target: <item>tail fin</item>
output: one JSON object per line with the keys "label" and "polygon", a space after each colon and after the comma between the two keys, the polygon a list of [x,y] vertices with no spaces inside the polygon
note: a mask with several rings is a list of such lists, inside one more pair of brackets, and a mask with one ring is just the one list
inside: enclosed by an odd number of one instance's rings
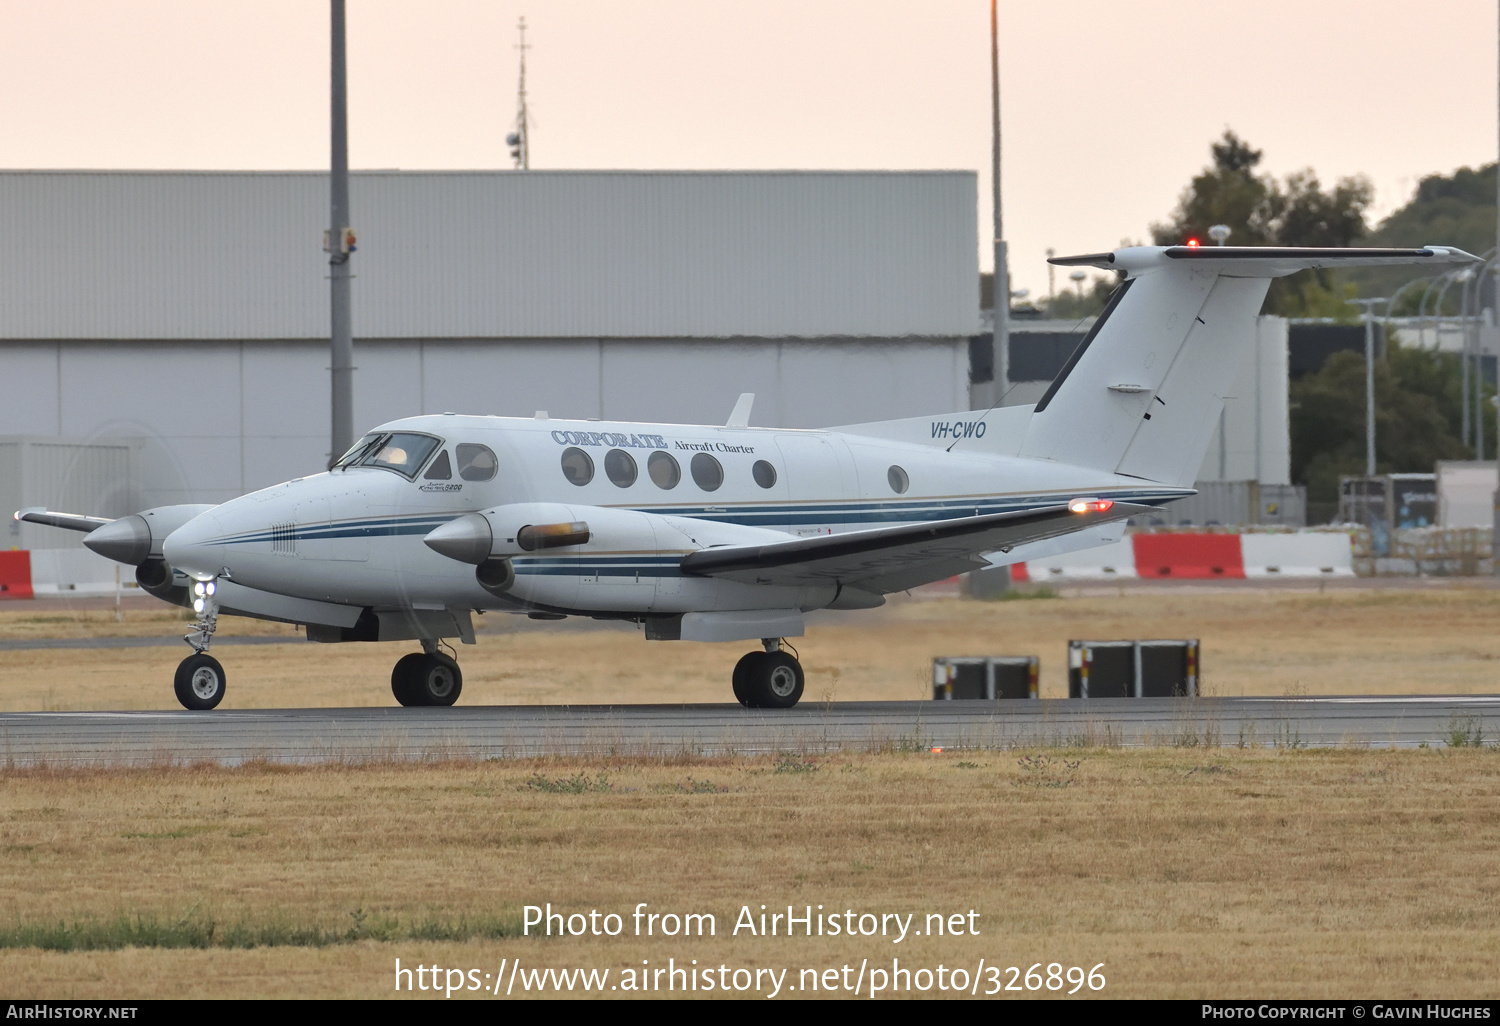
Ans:
{"label": "tail fin", "polygon": [[1090,467],[1174,485],[1191,485],[1203,458],[1226,391],[1235,378],[1253,340],[1255,320],[1272,279],[1307,268],[1403,264],[1449,264],[1478,259],[1460,250],[1434,246],[1416,250],[1183,247],[1131,247],[1108,253],[1052,260],[1057,265],[1089,265],[1127,272],[1127,278],[1035,408],[1020,446],[1020,455]]}

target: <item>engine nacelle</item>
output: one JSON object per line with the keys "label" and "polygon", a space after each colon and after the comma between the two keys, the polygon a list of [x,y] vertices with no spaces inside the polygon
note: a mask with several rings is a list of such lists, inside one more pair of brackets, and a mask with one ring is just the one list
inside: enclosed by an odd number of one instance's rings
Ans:
{"label": "engine nacelle", "polygon": [[433,530],[423,539],[430,548],[449,558],[476,565],[476,581],[491,594],[502,595],[514,585],[515,577],[510,558],[546,550],[577,551],[586,544],[609,551],[654,550],[658,543],[650,515],[636,511],[594,506],[579,507],[555,503],[520,503],[497,507],[478,513],[465,514]]}
{"label": "engine nacelle", "polygon": [[[83,540],[85,547],[102,556],[121,563],[139,567],[151,560],[161,560],[163,542],[174,531],[202,513],[215,507],[211,504],[181,504],[154,508],[115,520],[88,533]],[[156,574],[148,573],[148,578],[155,578]]]}

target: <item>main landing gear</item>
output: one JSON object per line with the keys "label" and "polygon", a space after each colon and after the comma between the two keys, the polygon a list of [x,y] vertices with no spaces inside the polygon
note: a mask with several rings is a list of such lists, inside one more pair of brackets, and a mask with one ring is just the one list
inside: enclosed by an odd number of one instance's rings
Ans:
{"label": "main landing gear", "polygon": [[403,706],[451,706],[460,696],[462,685],[462,674],[456,660],[440,652],[436,641],[422,641],[423,652],[406,655],[397,662],[392,672],[391,687],[396,700]]}
{"label": "main landing gear", "polygon": [[748,653],[736,664],[732,679],[733,693],[741,704],[748,708],[769,708],[784,709],[794,707],[802,695],[804,687],[804,672],[794,652],[784,651],[784,642],[777,638],[762,639],[765,651]]}
{"label": "main landing gear", "polygon": [[227,679],[222,665],[207,652],[216,628],[218,611],[216,580],[195,581],[193,585],[193,609],[199,616],[192,632],[184,636],[184,641],[194,648],[194,654],[184,659],[177,668],[174,680],[174,690],[179,702],[188,710],[200,711],[214,709],[223,700]]}

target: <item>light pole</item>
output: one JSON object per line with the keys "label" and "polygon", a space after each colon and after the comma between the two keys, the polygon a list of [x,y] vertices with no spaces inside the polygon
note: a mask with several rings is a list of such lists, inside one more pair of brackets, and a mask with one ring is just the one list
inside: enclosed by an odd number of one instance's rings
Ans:
{"label": "light pole", "polygon": [[[1221,406],[1218,428],[1219,450],[1219,458],[1218,477],[1221,481],[1227,479],[1227,407]],[[1232,231],[1229,226],[1222,224],[1214,224],[1208,230],[1208,234],[1211,240],[1219,247],[1223,247]],[[1259,444],[1259,437],[1257,433],[1257,447]]]}
{"label": "light pole", "polygon": [[1003,233],[1001,175],[1001,121],[998,49],[998,21],[997,0],[991,0],[992,142],[992,180],[994,263],[993,286],[994,301],[992,406],[998,406],[1009,389],[1008,342],[1009,285],[1006,246]]}
{"label": "light pole", "polygon": [[1365,322],[1366,394],[1366,477],[1375,477],[1376,469],[1375,399],[1374,394],[1374,308],[1377,304],[1389,302],[1388,298],[1380,298],[1356,299],[1349,302],[1362,308]]}
{"label": "light pole", "polygon": [[350,226],[345,43],[345,0],[331,0],[331,166],[330,227],[325,245],[329,255],[331,291],[331,445],[328,463],[330,467],[353,445],[353,356],[349,260],[354,248],[354,236]]}
{"label": "light pole", "polygon": [[1464,444],[1471,444],[1470,390],[1469,327],[1468,321],[1470,285],[1474,276],[1471,268],[1466,267],[1457,275],[1456,280],[1462,284],[1459,313],[1459,323],[1461,334],[1461,399],[1462,405],[1461,428],[1461,437]]}
{"label": "light pole", "polygon": [[1055,254],[1055,249],[1049,246],[1045,252],[1046,257],[1048,261],[1048,282],[1049,288],[1048,295],[1049,305],[1055,297],[1055,288],[1054,277],[1055,267],[1050,263]]}

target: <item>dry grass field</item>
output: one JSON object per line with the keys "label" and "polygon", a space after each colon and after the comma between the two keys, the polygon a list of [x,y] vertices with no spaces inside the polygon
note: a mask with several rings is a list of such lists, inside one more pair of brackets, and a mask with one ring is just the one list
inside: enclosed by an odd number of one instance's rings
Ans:
{"label": "dry grass field", "polygon": [[[914,699],[930,695],[930,660],[939,655],[1036,654],[1042,658],[1042,697],[1066,696],[1066,646],[1069,639],[1200,637],[1203,645],[1203,692],[1215,695],[1493,693],[1500,689],[1500,590],[1460,585],[1431,589],[1144,588],[1018,601],[909,600],[899,596],[881,610],[813,616],[807,636],[795,641],[807,671],[808,698],[844,700]],[[729,702],[729,671],[750,644],[646,643],[636,628],[569,621],[552,627],[505,614],[488,614],[476,646],[458,646],[465,675],[463,704]],[[170,678],[187,647],[0,651],[0,710],[176,708]],[[396,659],[417,647],[409,643],[325,645],[223,646],[216,651],[230,678],[225,708],[390,705],[389,673]],[[75,609],[51,602],[0,610],[0,638],[181,635],[181,618],[159,604],[129,611],[120,625],[109,611]],[[296,636],[291,627],[225,617],[222,633]]]}
{"label": "dry grass field", "polygon": [[[696,959],[703,966],[800,972],[861,965],[917,968],[1105,964],[1105,996],[1496,997],[1500,954],[1500,750],[1408,751],[1163,750],[873,754],[707,761],[513,762],[345,766],[0,771],[0,977],[6,997],[390,996],[396,962],[493,972],[519,958],[526,967],[625,969]],[[813,700],[913,699],[927,696],[933,655],[1034,653],[1043,657],[1043,695],[1064,695],[1068,638],[1200,637],[1208,695],[1500,692],[1500,591],[1462,586],[1425,589],[1139,588],[1010,601],[899,600],[878,611],[815,618],[800,648]],[[475,647],[463,647],[464,704],[726,701],[728,671],[747,645],[646,644],[634,630],[569,623],[548,627],[490,614]],[[168,681],[184,647],[0,650],[0,709],[176,709]],[[220,648],[231,681],[226,707],[387,705],[389,667],[411,644],[318,646],[301,643]],[[886,938],[729,936],[740,906],[909,914],[978,912],[979,936]],[[518,938],[522,905],[548,903],[569,912],[694,911],[719,917],[713,938]],[[182,620],[159,607],[110,612],[36,602],[0,610],[0,639],[175,635]],[[289,627],[225,619],[224,634],[294,634]]]}
{"label": "dry grass field", "polygon": [[[391,996],[396,962],[495,972],[509,958],[529,967],[624,969],[697,959],[700,966],[791,969],[784,981],[795,987],[800,970],[900,964],[915,968],[1104,964],[1105,997],[1495,997],[1500,940],[1494,912],[1500,885],[1500,753],[1492,749],[1393,751],[1084,750],[956,756],[925,753],[689,762],[568,762],[6,773],[0,795],[0,977],[6,997]],[[978,937],[730,937],[740,906],[916,913],[977,911]],[[517,938],[522,905],[549,903],[566,911],[623,913],[627,929],[620,938]],[[715,913],[714,938],[632,938],[628,914],[641,901],[658,911]],[[125,946],[132,938],[199,947]]]}

